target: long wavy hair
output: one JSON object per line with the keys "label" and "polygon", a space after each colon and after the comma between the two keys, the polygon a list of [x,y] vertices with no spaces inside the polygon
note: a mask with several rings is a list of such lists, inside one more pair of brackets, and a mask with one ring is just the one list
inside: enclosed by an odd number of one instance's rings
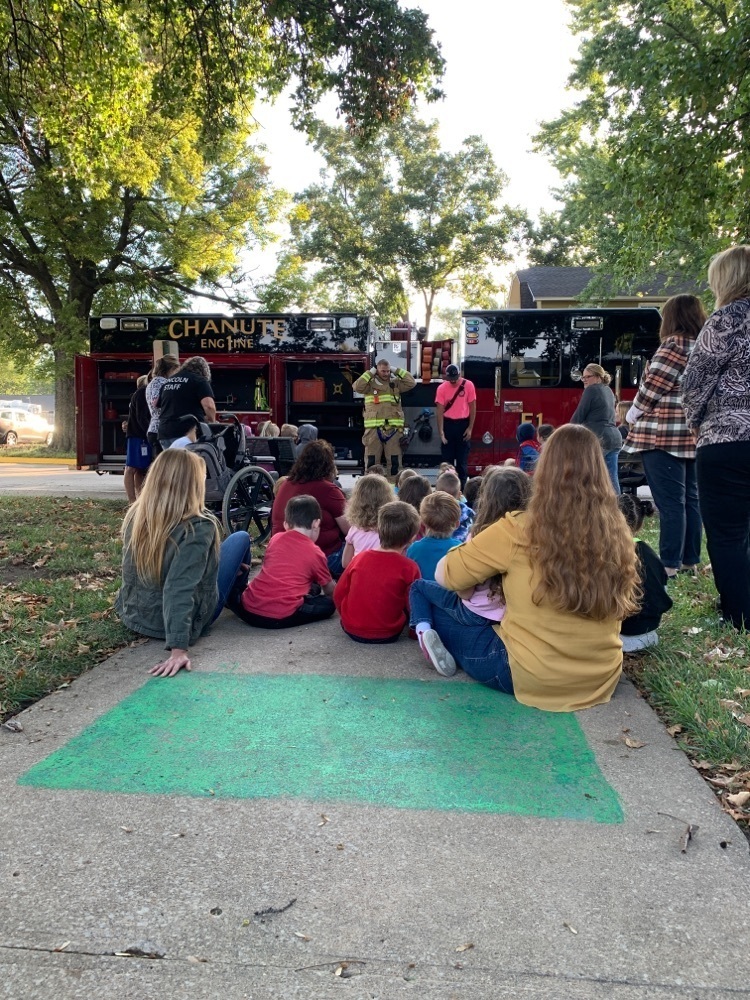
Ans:
{"label": "long wavy hair", "polygon": [[288,476],[289,481],[295,483],[304,483],[324,480],[333,481],[336,475],[335,458],[332,446],[325,440],[313,440],[307,443],[293,465]]}
{"label": "long wavy hair", "polygon": [[[472,538],[509,513],[515,511],[526,510],[532,493],[533,480],[518,467],[500,467],[483,479],[479,494],[477,514],[471,530]],[[502,584],[502,574],[495,574],[487,581],[490,593],[504,599]]]}
{"label": "long wavy hair", "polygon": [[533,493],[528,507],[527,528],[530,561],[538,581],[531,598],[536,605],[546,602],[556,609],[599,621],[627,618],[638,609],[640,594],[636,551],[613,490],[598,439],[591,431],[581,425],[566,425],[555,431],[542,452],[536,467]]}
{"label": "long wavy hair", "polygon": [[125,515],[121,531],[126,550],[130,552],[138,577],[145,582],[160,584],[167,544],[175,544],[170,537],[172,531],[183,522],[196,516],[213,522],[215,529],[215,546],[217,554],[220,544],[220,530],[217,520],[205,508],[206,465],[200,456],[184,449],[167,449],[158,455],[150,467],[140,494]]}
{"label": "long wavy hair", "polygon": [[680,294],[669,298],[663,306],[661,324],[659,336],[662,343],[669,338],[676,336],[683,336],[691,340],[696,339],[707,319],[706,313],[702,302],[697,296],[690,294]]}
{"label": "long wavy hair", "polygon": [[376,475],[366,475],[357,479],[347,506],[346,513],[347,519],[351,525],[363,530],[377,530],[378,518],[378,513],[381,507],[395,499],[394,490],[388,481],[383,477]]}

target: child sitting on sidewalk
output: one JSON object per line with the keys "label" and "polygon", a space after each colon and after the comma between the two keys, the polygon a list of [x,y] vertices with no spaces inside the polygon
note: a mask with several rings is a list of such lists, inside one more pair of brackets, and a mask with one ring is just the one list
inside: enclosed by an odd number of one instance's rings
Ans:
{"label": "child sitting on sidewalk", "polygon": [[475,516],[475,512],[462,497],[459,475],[454,471],[449,470],[440,474],[435,484],[435,490],[444,492],[456,499],[460,506],[460,521],[452,536],[458,542],[466,541]]}
{"label": "child sitting on sidewalk", "polygon": [[400,501],[391,501],[381,508],[378,516],[379,550],[364,551],[347,566],[334,591],[334,600],[341,617],[342,629],[355,641],[363,643],[391,643],[397,641],[408,619],[408,595],[411,584],[419,578],[419,570],[415,563],[403,554],[416,535],[419,527],[419,515],[411,505]]}
{"label": "child sitting on sidewalk", "polygon": [[[419,580],[414,583],[410,592],[411,612],[411,624],[415,629],[423,653],[439,673],[449,677],[455,672],[456,665],[452,656],[444,647],[440,638],[433,628],[433,607],[441,608],[451,623],[449,627],[481,626],[502,620],[505,610],[505,601],[500,573],[466,591],[451,592],[434,582]],[[511,512],[525,510],[531,497],[532,483],[529,477],[518,468],[510,467],[497,470],[484,479],[480,492],[478,513],[472,531],[472,539]]]}
{"label": "child sitting on sidewalk", "polygon": [[377,475],[364,475],[357,480],[346,508],[345,515],[350,525],[346,538],[341,567],[346,568],[353,558],[361,552],[380,547],[377,526],[379,510],[387,503],[394,500],[394,490],[385,477]]}
{"label": "child sitting on sidewalk", "polygon": [[[648,543],[634,537],[639,566],[642,595],[640,611],[622,621],[620,638],[622,643],[623,652],[630,653],[639,651],[658,644],[657,631],[663,614],[674,605],[667,591],[667,574],[660,559]],[[635,537],[643,524],[644,511],[640,501],[629,494],[621,494],[618,498],[618,505],[632,533]]]}
{"label": "child sitting on sidewalk", "polygon": [[461,514],[459,502],[453,497],[442,491],[427,495],[421,502],[419,514],[426,536],[412,543],[407,550],[406,555],[417,563],[423,580],[434,581],[435,566],[450,548],[461,543],[451,536],[459,525]]}
{"label": "child sitting on sidewalk", "polygon": [[261,570],[251,581],[240,597],[228,606],[247,624],[266,629],[281,629],[331,618],[335,610],[332,597],[334,586],[325,555],[315,543],[319,535],[322,515],[320,505],[314,497],[302,494],[291,498],[286,505],[284,517],[284,531],[272,536],[267,547]]}

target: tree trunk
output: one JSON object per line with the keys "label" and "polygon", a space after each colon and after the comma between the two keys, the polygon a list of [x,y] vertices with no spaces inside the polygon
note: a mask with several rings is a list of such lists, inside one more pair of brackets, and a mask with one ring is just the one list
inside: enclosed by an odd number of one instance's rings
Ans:
{"label": "tree trunk", "polygon": [[57,449],[74,453],[76,449],[74,379],[70,367],[70,360],[64,352],[56,350],[55,355],[56,376],[55,381],[55,428],[53,446]]}

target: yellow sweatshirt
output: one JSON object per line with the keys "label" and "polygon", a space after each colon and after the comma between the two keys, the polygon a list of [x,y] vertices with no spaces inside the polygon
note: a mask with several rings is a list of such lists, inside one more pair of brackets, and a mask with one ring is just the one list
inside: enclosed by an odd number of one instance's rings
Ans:
{"label": "yellow sweatshirt", "polygon": [[444,565],[445,586],[452,591],[468,588],[484,581],[497,572],[505,574],[503,584],[507,605],[504,619],[494,627],[507,648],[516,699],[523,704],[551,711],[574,711],[610,701],[621,674],[622,648],[619,638],[620,622],[616,620],[596,621],[570,613],[556,610],[543,601],[538,607],[530,599],[538,581],[531,568],[525,531],[526,513],[516,511],[479,533],[474,539],[447,552]]}

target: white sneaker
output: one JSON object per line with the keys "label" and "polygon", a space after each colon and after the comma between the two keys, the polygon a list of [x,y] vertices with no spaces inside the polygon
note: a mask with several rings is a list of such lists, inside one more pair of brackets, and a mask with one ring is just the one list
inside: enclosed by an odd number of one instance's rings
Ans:
{"label": "white sneaker", "polygon": [[641,651],[658,644],[658,635],[655,630],[650,632],[635,636],[625,635],[620,635],[622,646],[623,653],[631,653]]}
{"label": "white sneaker", "polygon": [[437,632],[432,628],[419,634],[420,645],[425,655],[437,672],[445,677],[453,676],[456,672],[457,668],[455,660],[443,644]]}

